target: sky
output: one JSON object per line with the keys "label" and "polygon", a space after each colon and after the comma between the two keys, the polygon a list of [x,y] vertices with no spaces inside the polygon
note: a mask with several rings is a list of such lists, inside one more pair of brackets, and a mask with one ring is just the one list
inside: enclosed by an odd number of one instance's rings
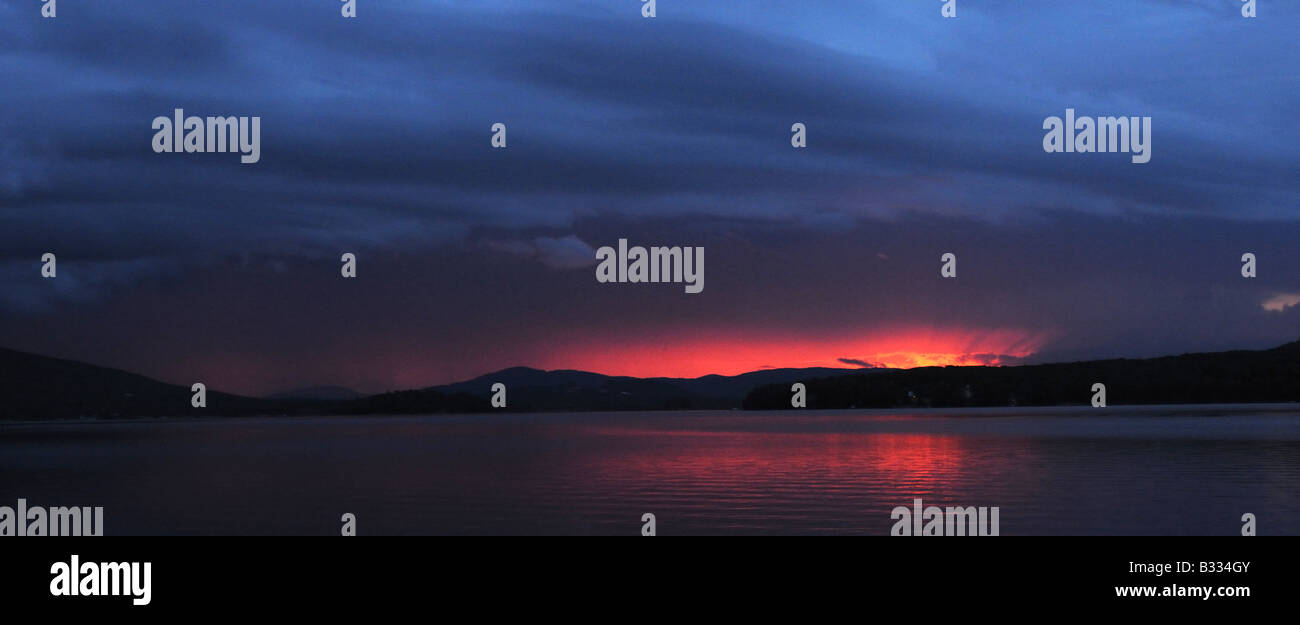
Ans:
{"label": "sky", "polygon": [[[449,383],[512,366],[682,378],[776,367],[1027,363],[1271,347],[1300,338],[1300,68],[1300,4],[1261,0],[1253,20],[1232,0],[1136,0],[1120,2],[958,0],[957,18],[943,19],[940,0],[658,0],[655,19],[643,18],[639,0],[358,1],[357,19],[344,19],[329,1],[62,0],[55,19],[41,18],[38,1],[0,0],[0,346],[117,367],[171,382],[253,395],[323,384],[374,392]],[[155,154],[152,121],[178,108],[188,115],[261,117],[261,160],[243,165],[236,154]],[[595,278],[595,249],[630,244],[705,247],[705,289],[690,295],[678,284],[601,284]],[[1135,165],[1126,154],[1045,153],[1043,121],[1069,108],[1081,115],[1151,117],[1152,161]],[[357,278],[341,277],[341,254],[356,254]],[[491,147],[491,126],[506,124],[508,148]],[[791,147],[792,124],[806,124],[807,148]],[[957,278],[939,275],[944,253],[957,256]],[[40,258],[56,253],[57,277],[42,278]],[[1243,278],[1241,256],[1257,256],[1257,278]]]}

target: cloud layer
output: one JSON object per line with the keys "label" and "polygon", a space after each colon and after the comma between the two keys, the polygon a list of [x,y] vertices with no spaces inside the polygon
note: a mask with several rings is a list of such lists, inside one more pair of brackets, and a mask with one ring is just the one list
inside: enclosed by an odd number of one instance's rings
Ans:
{"label": "cloud layer", "polygon": [[[42,20],[34,3],[0,2],[0,256],[0,343],[187,378],[202,374],[249,393],[302,383],[348,383],[368,390],[443,381],[513,364],[613,363],[588,356],[626,344],[715,347],[766,340],[753,360],[879,363],[881,353],[914,359],[923,349],[886,347],[882,327],[960,335],[989,330],[1047,337],[1027,353],[999,343],[969,350],[959,339],[933,353],[991,362],[1258,346],[1296,337],[1297,308],[1276,298],[1295,291],[1300,189],[1294,37],[1300,6],[1273,6],[1257,20],[1244,20],[1230,3],[1147,1],[1114,6],[1068,1],[965,4],[954,21],[926,2],[661,1],[656,20],[641,19],[637,1],[364,3],[358,20],[343,20],[329,3],[284,0],[271,3],[106,2],[65,4],[56,20]],[[620,238],[665,245],[706,245],[709,260],[707,292],[692,301],[674,289],[598,286],[589,274],[593,249]],[[1043,154],[1041,122],[1069,107],[1085,114],[1153,117],[1153,160],[1134,166],[1125,155]],[[227,154],[153,154],[150,121],[179,107],[191,114],[261,116],[262,159],[250,166]],[[343,251],[358,253],[360,286],[337,283],[337,259]],[[938,279],[938,257],[957,252],[962,270],[955,284]],[[1247,250],[1260,257],[1260,278],[1241,280],[1236,259]],[[59,253],[60,278],[42,282],[37,261],[44,252]],[[508,124],[509,149],[491,148],[490,126]],[[808,149],[789,147],[793,122],[808,125]],[[824,346],[824,353],[782,357],[781,346]]]}

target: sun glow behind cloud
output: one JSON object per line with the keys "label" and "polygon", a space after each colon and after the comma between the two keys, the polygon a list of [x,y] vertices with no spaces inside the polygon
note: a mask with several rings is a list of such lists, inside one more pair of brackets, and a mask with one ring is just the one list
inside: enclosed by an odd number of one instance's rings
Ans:
{"label": "sun glow behind cloud", "polygon": [[1295,306],[1300,305],[1300,294],[1290,293],[1282,293],[1273,296],[1261,303],[1261,306],[1264,310],[1272,312],[1282,312],[1288,308]]}

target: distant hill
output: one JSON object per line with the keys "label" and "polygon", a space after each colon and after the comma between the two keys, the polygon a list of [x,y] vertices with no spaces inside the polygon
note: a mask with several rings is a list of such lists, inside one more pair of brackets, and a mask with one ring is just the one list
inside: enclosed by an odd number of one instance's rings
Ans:
{"label": "distant hill", "polygon": [[366,395],[344,387],[336,386],[320,386],[286,391],[268,395],[265,399],[278,400],[301,400],[334,401],[358,399]]}
{"label": "distant hill", "polygon": [[[1093,383],[1105,383],[1108,405],[1187,403],[1239,403],[1300,401],[1300,340],[1271,350],[1188,354],[1150,359],[1117,359],[1068,363],[999,367],[932,367],[887,371],[872,375],[850,375],[826,377],[807,382],[807,406],[816,409],[916,407],[1090,405]],[[742,403],[749,410],[790,409],[791,391],[785,383],[757,387]]]}
{"label": "distant hill", "polygon": [[0,348],[0,420],[114,419],[181,416],[328,415],[472,413],[494,411],[489,404],[492,383],[501,382],[508,386],[508,412],[537,411],[592,411],[739,408],[746,394],[760,384],[805,379],[853,371],[833,368],[764,370],[735,376],[714,375],[688,379],[666,378],[643,379],[575,371],[547,371],[518,366],[450,385],[363,396],[343,387],[318,387],[280,393],[264,398],[242,397],[207,388],[207,408],[192,408],[190,387],[169,384],[125,371]]}
{"label": "distant hill", "polygon": [[435,392],[445,395],[462,394],[478,397],[483,405],[487,405],[493,383],[499,382],[507,385],[508,411],[585,411],[724,409],[740,408],[745,397],[754,388],[767,383],[784,383],[850,372],[858,369],[825,368],[764,370],[732,376],[710,375],[697,378],[640,378],[567,370],[547,371],[524,367],[515,367],[458,383],[430,388],[419,392]]}
{"label": "distant hill", "polygon": [[101,419],[146,417],[273,414],[293,411],[298,407],[291,403],[250,398],[207,390],[207,409],[191,408],[191,388],[168,384],[123,371],[0,348],[0,420],[41,420],[95,418]]}
{"label": "distant hill", "polygon": [[742,403],[744,397],[755,388],[769,384],[782,384],[788,386],[794,382],[818,378],[849,374],[869,376],[889,371],[888,369],[836,368],[783,368],[756,371],[732,376],[711,375],[690,379],[658,378],[652,379],[667,381],[694,393],[709,397],[724,398],[738,406]]}

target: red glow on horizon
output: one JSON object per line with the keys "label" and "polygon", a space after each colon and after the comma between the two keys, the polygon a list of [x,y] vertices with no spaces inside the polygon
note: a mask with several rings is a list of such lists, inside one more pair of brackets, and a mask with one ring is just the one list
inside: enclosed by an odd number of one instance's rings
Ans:
{"label": "red glow on horizon", "polygon": [[[460,354],[457,358],[430,359],[426,352],[412,352],[387,345],[368,358],[346,358],[354,364],[342,370],[351,376],[341,384],[368,393],[417,388],[462,381],[513,366],[527,366],[550,370],[582,370],[613,376],[691,378],[709,375],[735,375],[764,369],[821,367],[853,370],[865,364],[875,367],[908,368],[931,366],[1013,365],[1038,351],[1054,333],[1017,329],[964,329],[915,327],[872,330],[847,337],[831,336],[829,332],[796,336],[761,332],[722,332],[655,330],[638,332],[635,339],[591,333],[573,337],[549,337],[544,343],[531,342],[509,349]],[[323,354],[316,362],[327,363],[310,383],[292,379],[285,372],[301,372],[303,367],[249,353],[220,351],[180,367],[195,372],[185,379],[166,380],[180,385],[193,376],[212,382],[210,388],[257,396],[276,391],[339,383],[338,354]]]}
{"label": "red glow on horizon", "polygon": [[936,366],[1012,365],[1037,352],[1050,337],[1049,333],[1015,329],[965,330],[911,328],[877,332],[846,339],[821,337],[777,338],[720,336],[697,336],[674,339],[627,341],[610,340],[597,343],[595,339],[569,343],[568,349],[555,351],[535,366],[547,369],[575,369],[611,375],[642,377],[696,377],[713,374],[732,375],[763,369],[820,367],[851,368],[862,366],[841,359],[860,361],[874,367],[905,368]]}

